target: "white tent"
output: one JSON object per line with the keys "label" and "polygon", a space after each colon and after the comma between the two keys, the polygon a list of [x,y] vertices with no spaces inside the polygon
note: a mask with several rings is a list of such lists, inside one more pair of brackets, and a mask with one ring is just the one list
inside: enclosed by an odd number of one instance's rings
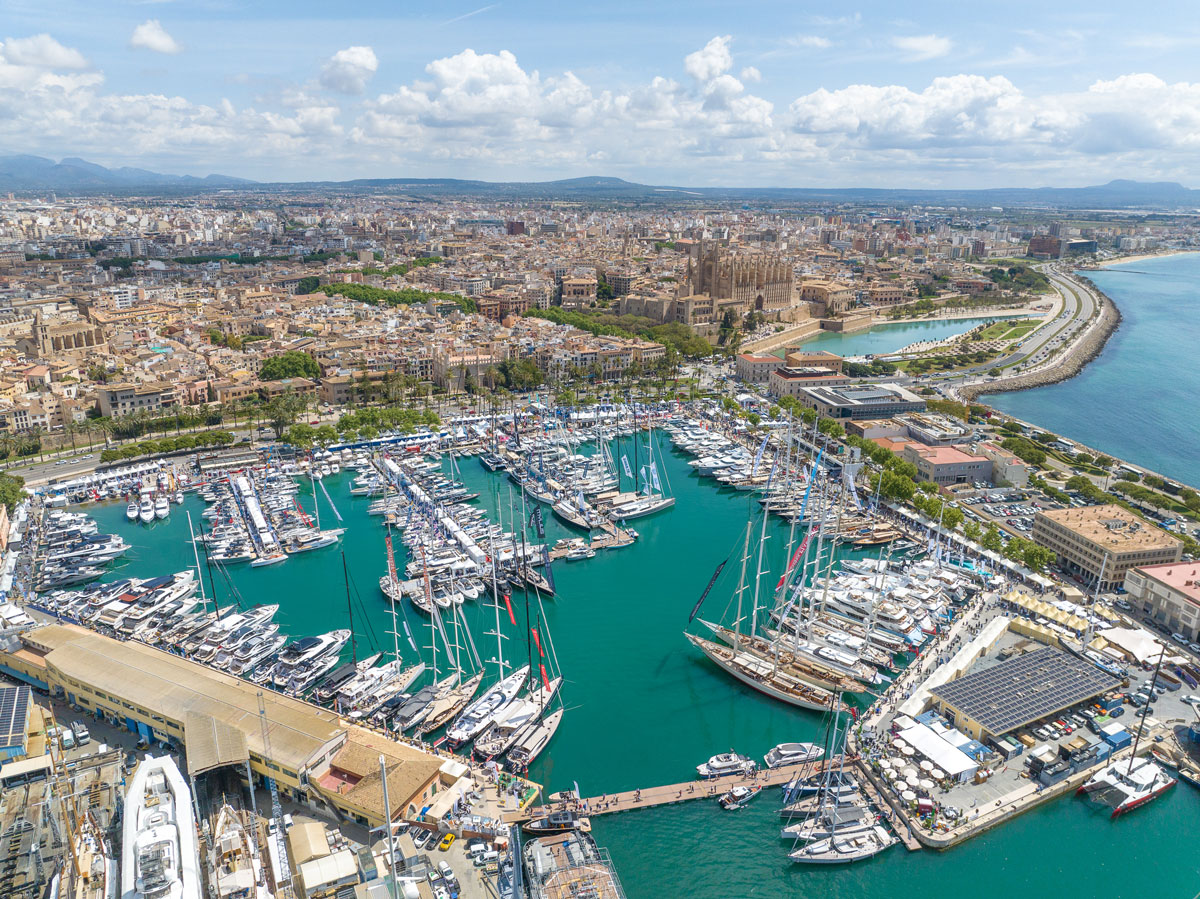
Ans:
{"label": "white tent", "polygon": [[900,736],[921,755],[933,762],[936,767],[945,772],[952,780],[965,781],[979,768],[975,761],[924,724],[917,724],[901,732]]}

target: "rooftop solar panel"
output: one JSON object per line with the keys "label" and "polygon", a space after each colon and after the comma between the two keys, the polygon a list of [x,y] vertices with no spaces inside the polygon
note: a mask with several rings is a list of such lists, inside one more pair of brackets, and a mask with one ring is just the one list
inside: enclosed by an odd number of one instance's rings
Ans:
{"label": "rooftop solar panel", "polygon": [[981,725],[985,731],[994,735],[1004,734],[1116,687],[1120,681],[1086,661],[1056,648],[1045,647],[931,689],[932,695]]}
{"label": "rooftop solar panel", "polygon": [[30,688],[26,686],[0,687],[0,747],[12,746],[22,743],[25,735],[26,721],[30,698]]}

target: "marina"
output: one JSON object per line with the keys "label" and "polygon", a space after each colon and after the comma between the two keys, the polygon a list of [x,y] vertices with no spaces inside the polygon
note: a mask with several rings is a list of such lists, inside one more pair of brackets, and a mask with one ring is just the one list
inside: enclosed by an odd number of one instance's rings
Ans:
{"label": "marina", "polygon": [[[812,558],[810,563],[798,561],[792,563],[799,541],[788,518],[774,515],[767,505],[755,502],[757,492],[740,490],[731,485],[718,486],[718,482],[709,476],[700,474],[687,462],[696,456],[679,448],[670,449],[666,431],[661,431],[651,437],[659,442],[663,467],[672,484],[675,498],[685,509],[690,504],[699,504],[711,510],[722,510],[726,529],[720,536],[725,544],[711,553],[714,558],[732,557],[727,577],[719,581],[709,606],[705,606],[704,614],[718,617],[720,608],[714,595],[723,592],[722,604],[742,592],[748,603],[753,590],[753,573],[739,589],[731,579],[746,550],[746,543],[752,545],[748,555],[751,573],[757,567],[756,558],[762,554],[764,570],[772,572],[764,577],[760,592],[765,597],[779,573],[787,571],[790,563],[795,565],[797,581],[806,585],[799,595],[805,597],[800,606],[820,611],[824,607],[823,615],[831,615],[836,609],[831,597],[844,593],[849,597],[855,590],[873,586],[878,589],[895,574],[878,566],[879,560],[887,556],[887,548],[857,549],[849,546],[850,540],[836,540],[839,516],[845,520],[852,505],[841,502],[838,496],[840,480],[822,477],[818,479],[823,485],[825,513],[815,517],[797,507],[795,519],[813,526],[814,534],[810,542]],[[314,488],[313,481],[298,475],[294,477],[298,488],[294,496],[293,508],[299,507],[310,519],[315,518],[315,504],[329,501],[336,506],[341,506],[345,514],[340,525],[347,535],[358,534],[364,539],[343,538],[342,542],[343,550],[326,553],[306,553],[290,558],[287,565],[262,568],[222,566],[226,571],[212,580],[219,586],[216,592],[223,594],[234,584],[239,594],[251,589],[258,579],[286,577],[293,566],[306,566],[306,577],[323,584],[323,594],[329,598],[324,612],[293,601],[282,600],[272,616],[282,630],[291,634],[322,633],[316,626],[318,622],[328,627],[337,622],[330,619],[331,612],[336,618],[341,615],[340,609],[354,610],[344,618],[347,631],[353,630],[354,636],[365,644],[355,651],[372,660],[368,670],[382,670],[370,667],[378,664],[380,656],[369,653],[371,649],[391,655],[394,648],[387,645],[391,642],[380,635],[394,629],[399,635],[400,646],[408,642],[408,635],[429,634],[436,623],[409,598],[395,604],[399,625],[390,621],[391,603],[370,599],[373,580],[381,575],[361,572],[379,572],[381,565],[385,572],[382,577],[387,578],[386,553],[381,545],[386,537],[388,526],[387,518],[369,514],[371,504],[379,501],[379,496],[354,492],[347,488],[359,476],[352,471],[323,478],[322,485]],[[762,772],[757,782],[747,778],[731,778],[714,782],[701,781],[678,783],[679,775],[687,773],[679,763],[668,758],[653,755],[640,757],[637,773],[630,769],[624,773],[625,783],[611,793],[604,793],[594,790],[588,799],[589,813],[596,802],[613,804],[594,813],[603,819],[605,811],[621,811],[640,808],[645,810],[642,815],[628,817],[634,830],[654,826],[660,815],[683,815],[686,820],[696,813],[686,810],[686,799],[710,797],[714,814],[722,815],[722,828],[730,827],[735,832],[741,832],[749,821],[757,821],[759,838],[769,837],[772,827],[762,825],[761,816],[764,809],[777,809],[778,793],[776,786],[787,782],[790,778],[784,776],[792,769],[782,768]],[[703,583],[692,583],[687,591],[672,590],[679,597],[670,614],[662,615],[662,620],[676,635],[670,642],[683,645],[672,648],[664,658],[661,646],[650,651],[650,659],[656,659],[659,672],[673,668],[687,673],[687,677],[696,681],[696,686],[715,698],[718,709],[725,707],[727,713],[735,711],[736,716],[753,715],[752,720],[768,723],[766,733],[776,732],[782,740],[808,739],[820,745],[818,728],[821,720],[818,707],[811,711],[797,711],[762,694],[738,685],[736,680],[725,675],[700,653],[696,653],[678,636],[680,627],[686,622],[687,612]],[[552,598],[548,592],[543,594],[537,589],[530,591],[537,594],[534,617],[544,616],[544,620],[554,633],[556,653],[561,654],[569,651],[573,643],[577,643],[579,638],[560,634],[563,622],[583,614],[591,627],[603,629],[614,624],[605,614],[596,614],[601,607],[597,605],[598,596],[589,592],[599,586],[587,573],[594,566],[604,566],[608,560],[626,556],[633,559],[653,548],[661,548],[664,540],[669,541],[676,533],[674,523],[679,512],[673,511],[662,516],[645,519],[639,523],[637,538],[618,554],[597,553],[592,557],[566,562],[565,555],[553,559],[555,590]],[[786,624],[790,617],[787,613],[773,618],[769,615],[770,607],[765,601],[761,605],[762,627],[752,638],[748,632],[743,639],[748,650],[759,654],[760,660],[768,657],[773,650],[760,649],[755,641],[782,640],[794,654],[801,645],[808,646],[813,655],[805,657],[807,666],[822,660],[835,668],[820,671],[821,676],[827,679],[833,676],[839,665],[843,666],[837,676],[859,678],[860,687],[869,687],[862,694],[861,702],[870,705],[873,692],[884,688],[894,674],[893,663],[884,656],[876,659],[883,667],[875,670],[887,676],[877,685],[871,684],[876,676],[862,669],[845,668],[849,663],[849,657],[844,658],[839,654],[821,656],[818,651],[821,646],[832,647],[827,638],[836,633],[853,638],[855,627],[862,629],[863,621],[845,614],[850,607],[841,599],[840,616],[816,618],[797,628],[780,628],[779,624]],[[457,458],[454,467],[444,455],[436,469],[431,466],[418,469],[411,464],[411,460],[402,460],[396,464],[394,475],[404,470],[410,485],[425,484],[419,488],[429,497],[428,488],[457,481],[463,486],[454,488],[470,494],[478,493],[478,508],[484,511],[488,521],[507,522],[520,518],[528,522],[527,514],[514,511],[519,500],[511,495],[507,481],[484,465],[467,458],[473,464],[465,465],[463,458]],[[503,621],[507,625],[515,622],[517,615],[523,615],[522,605],[518,601],[527,587],[522,578],[522,564],[526,553],[511,536],[503,537],[501,531],[485,531],[484,544],[475,541],[476,546],[487,545],[486,536],[490,533],[500,548],[494,558],[504,558],[506,547],[515,566],[506,576],[517,575],[510,581],[508,594],[511,610],[502,603],[490,602],[492,594],[487,588],[487,578],[482,578],[484,589],[475,600],[470,600],[463,594],[464,602],[449,601],[449,612],[445,614],[448,622],[457,622],[479,634],[494,626],[497,612],[504,621],[513,612],[513,622]],[[590,745],[598,741],[602,744],[610,738],[605,729],[588,728],[576,711],[564,716],[560,714],[550,733],[553,743],[547,751],[534,757],[529,765],[530,776],[546,784],[548,790],[564,788],[562,778],[568,778],[568,784],[580,768],[572,756],[578,756],[582,740]],[[933,591],[917,608],[911,597],[905,600],[908,604],[895,624],[899,629],[890,632],[897,643],[883,642],[890,649],[911,652],[914,647],[924,643],[941,630],[941,626],[935,623],[935,616],[949,613],[951,609],[971,595],[969,591],[961,591],[962,584],[955,582],[939,582],[934,592],[951,591],[935,602]],[[417,561],[421,575],[406,579],[409,585],[419,588],[418,598],[422,595],[433,595],[427,584],[424,572],[426,565],[420,562],[421,555],[427,548],[432,556],[436,552],[432,544],[425,540],[415,540],[411,546],[401,540],[401,535],[407,530],[413,530],[411,518],[404,528],[407,508],[413,504],[410,495],[408,506],[395,508],[389,512],[395,539],[394,544],[397,567],[406,567]],[[845,764],[858,772],[863,793],[871,802],[881,817],[909,849],[914,849],[917,843],[901,818],[893,809],[892,798],[876,787],[875,781],[852,759]],[[428,680],[433,671],[424,673],[424,680],[415,680],[396,694],[397,702],[393,707],[398,710],[408,699],[401,699],[406,695],[413,700],[417,700],[421,691],[429,688],[424,697],[436,696],[438,691],[435,687],[449,688],[456,680],[446,678],[447,669],[443,667],[436,685]],[[542,524],[546,534],[541,545],[552,547],[560,540],[565,548],[578,538],[578,531],[567,522],[559,521],[557,516],[546,515]],[[342,675],[335,690],[332,682],[326,691],[335,705],[339,696],[346,700],[346,709],[350,714],[361,710],[352,707],[354,695],[363,690],[371,691],[370,687],[347,688],[352,686],[356,674],[348,671]],[[897,863],[882,860],[894,856],[894,852],[875,860],[868,857],[874,853],[870,848],[875,837],[866,837],[867,842],[861,843],[856,831],[846,837],[850,841],[843,845],[863,854],[864,859],[859,865],[868,865],[873,869],[882,865],[886,868]],[[341,650],[330,657],[330,667],[308,684],[309,688],[322,683],[322,678],[335,676],[353,661],[347,657],[350,641],[349,632]],[[173,551],[181,571],[189,566],[186,553],[194,553],[190,538],[183,536],[179,547],[172,550],[169,543],[155,543],[165,551],[164,557],[169,557]],[[773,465],[777,472],[793,471],[797,489],[802,503],[805,470],[811,469],[811,464],[795,466],[788,463],[782,456]],[[124,513],[119,507],[111,505],[89,508],[90,512],[96,517],[98,530],[109,527],[110,517]],[[517,646],[517,640],[522,640],[520,627],[501,643],[516,665],[526,650]],[[470,544],[455,537],[453,529],[448,527],[448,519],[438,517],[444,536],[449,536],[462,558],[468,558]],[[666,775],[658,782],[671,784],[670,786],[648,787],[637,788],[633,784],[655,782],[643,776],[643,769],[652,771],[657,764]],[[738,803],[736,814],[730,815],[718,807],[716,799],[726,794],[744,797]],[[922,569],[918,562],[904,565],[909,578],[921,577],[926,579],[937,576],[936,568]],[[618,698],[606,692],[589,691],[589,700],[585,708],[589,708],[588,716],[592,715],[591,706]],[[172,521],[156,527],[153,533],[157,537],[166,527],[178,534],[187,532],[186,517],[181,521]],[[602,831],[600,839],[605,845],[620,847],[620,837],[611,837],[606,823],[598,821],[596,826]],[[707,633],[712,637],[728,640],[738,639],[730,632],[717,632],[715,622],[708,622]],[[410,663],[396,670],[397,677],[418,663],[409,646],[401,653]],[[205,507],[194,505],[203,501],[197,496],[186,499],[183,511],[196,514]],[[483,670],[496,669],[495,657],[489,659],[486,652],[480,652],[478,660]],[[638,617],[652,620],[663,611],[639,606]],[[471,507],[471,502],[460,508],[451,502],[446,505],[446,509],[453,511],[454,521],[458,522],[464,510]],[[820,635],[821,642],[809,644],[798,639],[801,631]],[[738,794],[732,792],[735,787],[755,791],[756,787],[771,787],[756,798],[754,792]],[[642,588],[653,583],[653,567],[642,568],[645,583]],[[436,642],[439,659],[446,659],[447,645],[439,638]],[[639,706],[623,706],[622,713],[631,715],[635,719],[641,712]],[[614,772],[614,781],[620,784],[622,767],[609,765],[606,770]],[[574,695],[581,687],[570,687],[566,703],[574,704]],[[924,627],[916,623],[922,619],[913,617],[918,611],[930,619]],[[866,641],[854,644],[860,652],[870,656]],[[527,522],[525,529],[527,540],[532,539],[535,527]],[[704,532],[692,530],[687,532],[687,538],[694,540],[702,536]],[[539,559],[541,565],[534,565],[535,556],[529,555],[531,568],[545,567],[545,557]],[[406,720],[420,713],[419,703],[404,716]],[[1180,791],[1175,790],[1156,802],[1170,802]],[[552,807],[521,814],[522,819],[547,811]],[[813,844],[820,848],[820,830],[808,830],[817,838]],[[804,869],[826,867],[823,863],[815,865],[803,864],[795,866]],[[467,583],[466,576],[456,576],[451,583]],[[347,555],[346,569],[342,571],[341,556],[343,552]],[[448,650],[452,655],[456,646],[462,650],[457,642],[452,641]],[[572,680],[578,676],[577,666],[572,664]],[[126,573],[121,569],[114,569],[110,577]],[[470,665],[464,665],[464,677],[473,669]],[[904,624],[903,614],[908,614],[912,624]],[[903,559],[904,549],[902,544],[896,558]],[[430,659],[426,653],[422,653],[424,664],[428,665]],[[664,659],[678,659],[667,663],[669,668],[663,669]],[[574,652],[587,656],[586,651],[576,648]],[[603,593],[604,600],[611,604],[609,594]],[[704,577],[704,573],[696,573],[697,582]],[[689,787],[694,788],[700,795],[687,792]],[[818,547],[823,541],[827,546],[822,552]],[[138,549],[137,542],[131,542],[134,552]],[[590,595],[594,598],[589,604],[584,598]],[[755,725],[758,734],[762,734],[761,725]],[[818,763],[812,770],[824,770]],[[442,611],[443,607],[435,602],[434,607]],[[643,668],[643,664],[634,666],[636,671]],[[492,674],[485,683],[495,681]],[[870,635],[870,630],[862,632],[864,637]],[[446,478],[446,483],[439,482],[437,478]],[[748,462],[753,465],[753,451]],[[1139,816],[1149,813],[1143,810],[1138,812]],[[381,466],[375,466],[374,471],[380,472]],[[427,638],[418,638],[423,645]],[[846,870],[858,869],[857,864]],[[412,574],[418,574],[418,569],[412,569]],[[1155,807],[1157,803],[1151,805],[1150,814]],[[712,793],[701,792],[712,788]],[[770,459],[771,455],[764,453],[765,458]],[[286,678],[280,686],[286,687]],[[660,632],[665,636],[667,627]],[[210,581],[206,573],[205,584]],[[618,854],[623,851],[619,848],[615,848]],[[911,582],[906,588],[911,592]],[[763,754],[769,747],[762,747]],[[551,695],[558,692],[556,686]],[[546,748],[546,742],[542,742],[542,748]],[[388,471],[385,464],[381,470]],[[583,731],[592,731],[585,736]],[[895,588],[902,586],[898,581]],[[492,555],[485,551],[485,557]],[[350,665],[357,672],[356,665]],[[468,536],[464,527],[463,535]],[[663,725],[655,724],[656,729]],[[764,535],[769,539],[761,540]]]}

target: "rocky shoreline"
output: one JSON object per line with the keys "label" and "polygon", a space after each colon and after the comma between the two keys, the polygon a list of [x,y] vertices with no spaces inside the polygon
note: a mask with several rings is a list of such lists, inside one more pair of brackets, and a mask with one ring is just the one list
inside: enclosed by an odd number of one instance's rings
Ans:
{"label": "rocky shoreline", "polygon": [[1075,277],[1100,300],[1100,315],[1076,345],[1058,362],[1052,366],[1035,372],[986,383],[965,386],[956,391],[964,401],[972,402],[982,395],[1024,390],[1068,380],[1076,375],[1101,352],[1109,339],[1119,326],[1122,319],[1121,313],[1114,302],[1088,279]]}

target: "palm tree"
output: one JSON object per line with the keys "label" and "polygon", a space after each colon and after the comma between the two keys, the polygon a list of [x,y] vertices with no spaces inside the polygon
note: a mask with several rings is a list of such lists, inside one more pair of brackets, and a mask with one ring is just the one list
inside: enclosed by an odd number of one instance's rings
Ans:
{"label": "palm tree", "polygon": [[75,435],[79,427],[73,419],[65,419],[63,426],[64,436],[70,439],[72,452],[76,451]]}

